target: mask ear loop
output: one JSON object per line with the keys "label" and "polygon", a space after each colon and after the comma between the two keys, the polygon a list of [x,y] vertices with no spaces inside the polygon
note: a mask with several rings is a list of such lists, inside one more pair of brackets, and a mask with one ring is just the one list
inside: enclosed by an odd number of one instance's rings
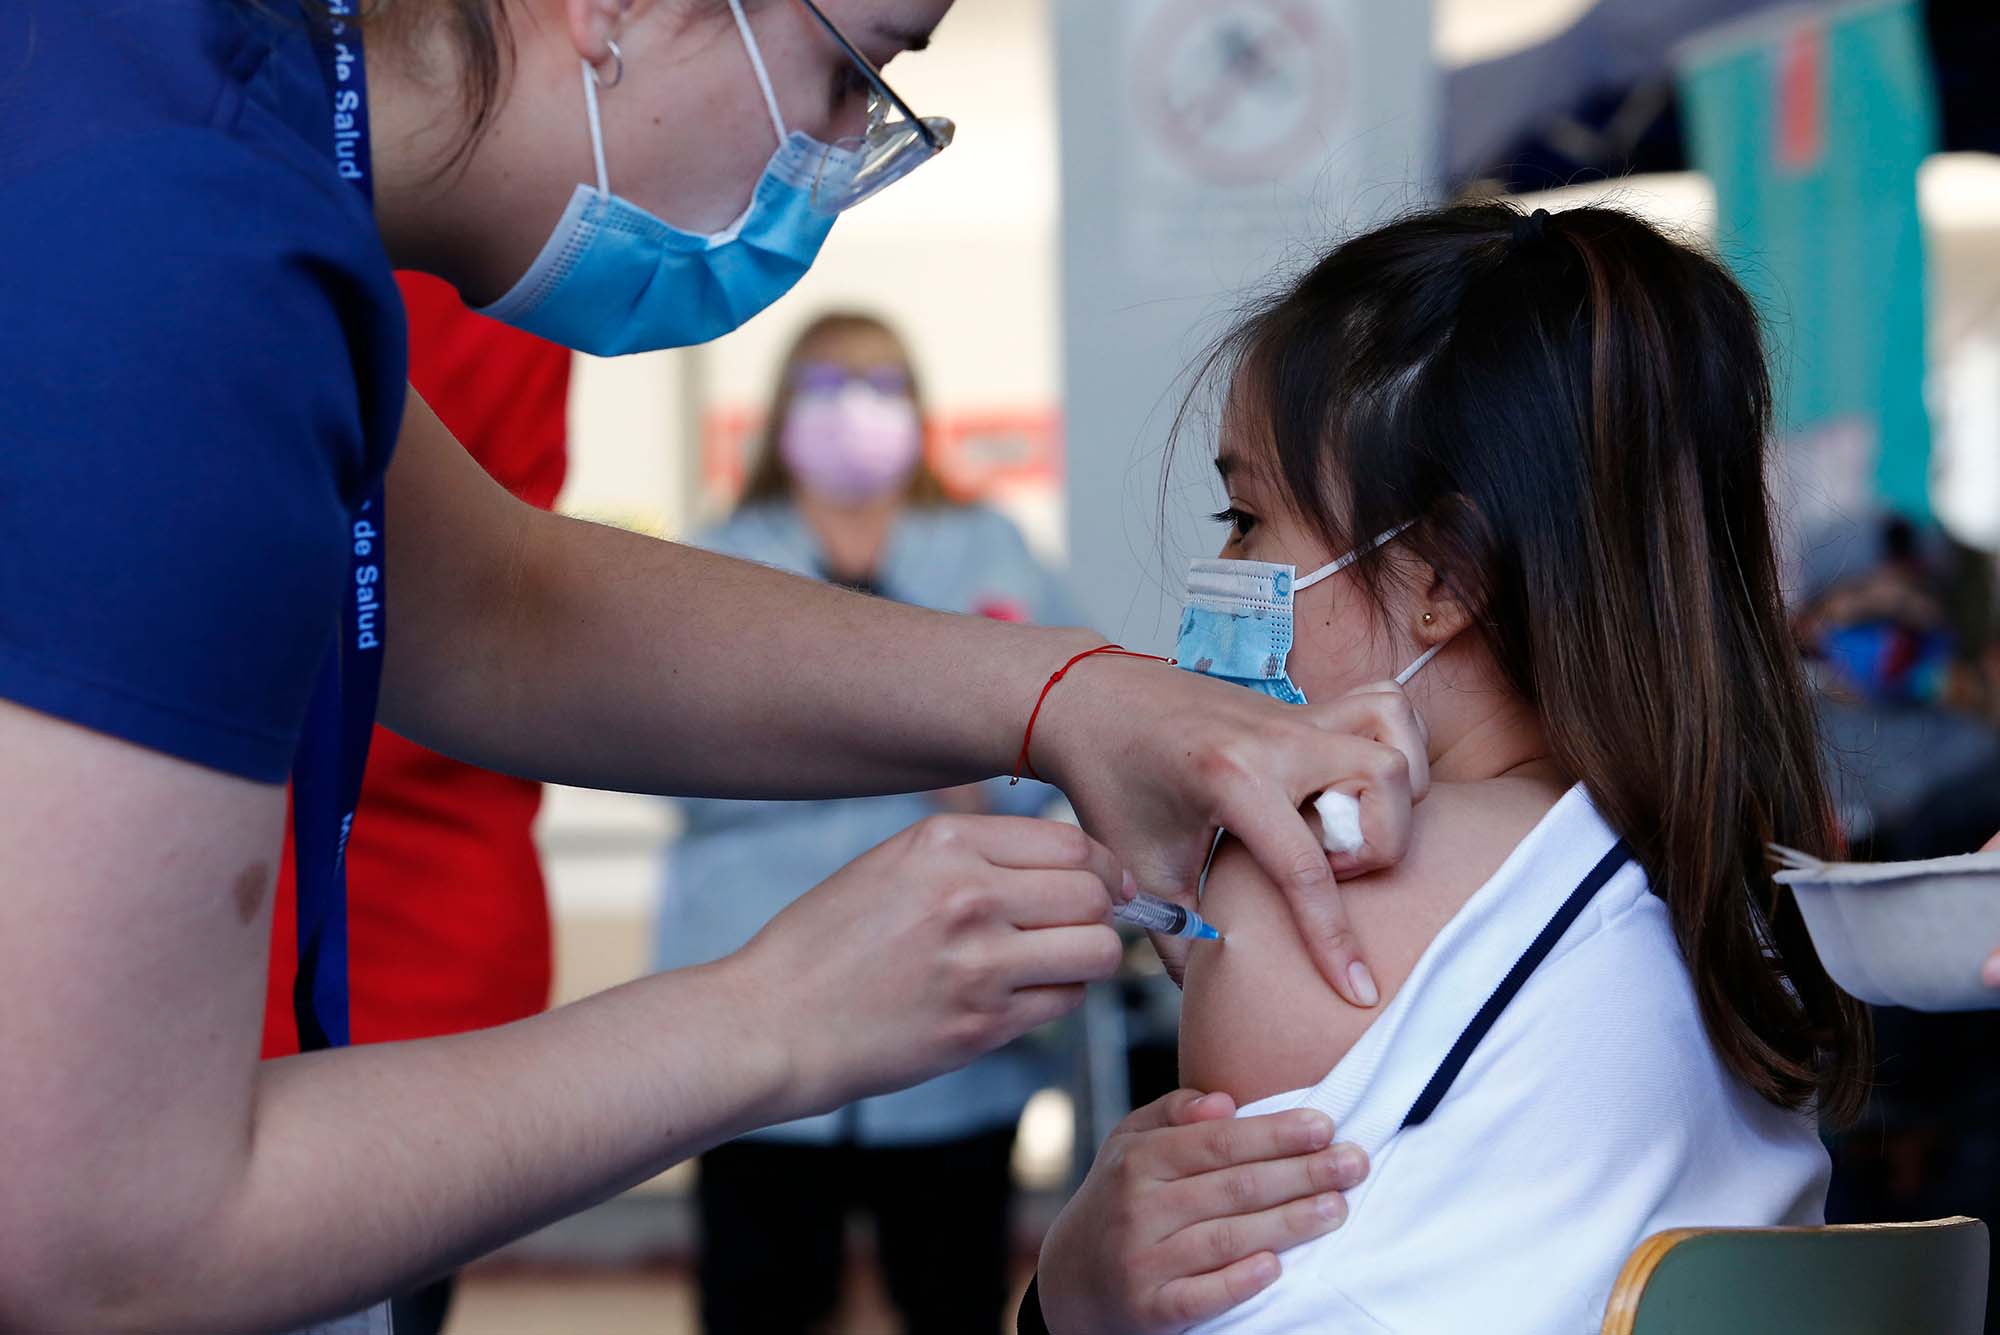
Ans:
{"label": "mask ear loop", "polygon": [[1294,591],[1301,591],[1349,567],[1363,555],[1388,543],[1414,525],[1414,519],[1402,523],[1381,534],[1365,545],[1341,557],[1306,576],[1295,580],[1293,586]]}
{"label": "mask ear loop", "polygon": [[1293,586],[1295,592],[1302,591],[1352,565],[1366,551],[1370,550],[1382,540],[1378,539],[1376,543],[1349,553],[1324,566],[1304,577],[1295,579]]}
{"label": "mask ear loop", "polygon": [[1442,641],[1427,650],[1411,664],[1396,675],[1394,680],[1398,686],[1407,686],[1410,680],[1440,652],[1448,641]]}
{"label": "mask ear loop", "polygon": [[761,90],[780,146],[784,145],[789,136],[758,45],[746,17],[740,0],[729,0],[730,8]]}
{"label": "mask ear loop", "polygon": [[[586,98],[587,116],[596,173],[597,190],[601,198],[610,198],[597,91],[598,78],[594,67],[587,61],[580,61]],[[622,55],[619,59],[619,80],[622,81]]]}

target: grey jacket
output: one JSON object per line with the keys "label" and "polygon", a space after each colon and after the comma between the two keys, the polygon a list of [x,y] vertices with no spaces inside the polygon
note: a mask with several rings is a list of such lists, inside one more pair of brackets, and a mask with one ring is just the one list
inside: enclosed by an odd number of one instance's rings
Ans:
{"label": "grey jacket", "polygon": [[[736,950],[781,909],[852,859],[939,809],[925,793],[854,799],[798,802],[676,799],[686,826],[667,854],[656,960],[663,969],[706,962]],[[906,510],[890,535],[876,579],[883,595],[934,609],[1054,624],[1075,624],[1072,606],[1058,579],[1032,556],[1014,524],[993,511],[969,506]],[[1019,1044],[922,1085],[757,1134],[790,1141],[904,1144],[967,1136],[1016,1120],[1029,1095],[1053,1078],[1033,1046]],[[795,508],[761,504],[744,509],[693,540],[711,550],[815,577],[825,577],[818,542]],[[1054,790],[1026,781],[1011,787],[1002,778],[984,784],[989,809],[1003,814],[1040,814],[1057,798]]]}

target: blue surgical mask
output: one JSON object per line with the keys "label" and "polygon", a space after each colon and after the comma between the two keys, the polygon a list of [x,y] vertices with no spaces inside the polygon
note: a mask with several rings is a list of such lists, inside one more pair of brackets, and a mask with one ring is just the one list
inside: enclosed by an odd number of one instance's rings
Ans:
{"label": "blue surgical mask", "polygon": [[1884,704],[1925,704],[1938,702],[1946,693],[1956,648],[1953,635],[1943,629],[1910,627],[1886,618],[1853,623],[1824,631],[1820,638],[1820,649],[1845,684],[1869,700]]}
{"label": "blue surgical mask", "polygon": [[[1175,656],[1181,667],[1257,690],[1287,703],[1306,704],[1306,694],[1290,679],[1287,663],[1294,639],[1294,604],[1297,593],[1349,567],[1364,553],[1387,543],[1410,526],[1405,522],[1362,547],[1299,578],[1293,565],[1245,560],[1201,559],[1191,561]],[[1406,684],[1443,647],[1440,643],[1428,650],[1395,677],[1399,685]]]}
{"label": "blue surgical mask", "polygon": [[580,184],[537,259],[508,293],[479,312],[572,349],[603,356],[702,344],[734,330],[787,293],[813,263],[836,217],[813,206],[814,182],[828,172],[853,172],[859,167],[854,150],[825,144],[802,132],[787,132],[755,39],[739,6],[731,4],[779,142],[743,214],[724,231],[702,236],[679,229],[611,192],[606,168],[595,73],[585,62],[583,80],[597,186]]}

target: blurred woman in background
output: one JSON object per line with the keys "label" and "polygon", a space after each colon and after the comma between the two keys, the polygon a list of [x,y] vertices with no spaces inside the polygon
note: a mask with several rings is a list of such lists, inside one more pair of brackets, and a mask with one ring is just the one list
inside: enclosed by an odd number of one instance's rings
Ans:
{"label": "blurred woman in background", "polygon": [[[925,1084],[763,1131],[713,1150],[700,1161],[701,1297],[707,1330],[778,1335],[821,1328],[838,1304],[846,1216],[857,1208],[873,1217],[887,1288],[911,1335],[996,1331],[1006,1308],[1011,1154],[1016,1123],[1028,1098],[1046,1079],[1041,1063],[1018,1044]],[[953,502],[924,460],[924,408],[909,354],[893,330],[871,315],[833,312],[816,320],[794,341],[775,388],[759,457],[738,510],[694,541],[700,546],[905,603],[1004,620],[1064,624],[1075,616],[1057,581],[1030,553],[1016,527],[992,510]],[[996,780],[941,792],[811,802],[680,800],[687,826],[668,854],[658,960],[667,969],[701,963],[735,952],[781,909],[860,853],[940,810],[1034,815],[1057,798],[1041,784]]]}

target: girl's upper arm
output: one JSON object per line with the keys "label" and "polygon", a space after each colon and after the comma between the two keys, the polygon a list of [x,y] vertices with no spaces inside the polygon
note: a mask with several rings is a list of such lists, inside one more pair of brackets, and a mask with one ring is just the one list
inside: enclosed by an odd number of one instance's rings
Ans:
{"label": "girl's upper arm", "polygon": [[5,885],[12,925],[0,935],[0,1063],[10,1089],[0,1112],[0,1315],[35,1311],[52,1295],[73,1295],[132,1279],[133,1265],[172,1259],[178,1236],[230,1191],[247,1156],[270,931],[269,900],[281,844],[284,788],[233,777],[0,701],[0,885]]}
{"label": "girl's upper arm", "polygon": [[1467,785],[1443,783],[1415,811],[1410,853],[1398,866],[1343,883],[1342,891],[1353,928],[1381,990],[1380,1006],[1365,1010],[1348,1004],[1326,985],[1309,958],[1283,896],[1238,843],[1226,839],[1209,874],[1202,910],[1227,937],[1223,946],[1197,945],[1187,970],[1181,1044],[1183,1084],[1229,1091],[1239,1102],[1316,1083],[1349,1050],[1403,985],[1435,938],[1561,795],[1530,784],[1499,795]]}
{"label": "girl's upper arm", "polygon": [[[1223,944],[1196,943],[1186,970],[1180,1040],[1181,1083],[1193,1088],[1229,1092],[1240,1104],[1317,1082],[1357,1040],[1375,1013],[1350,1006],[1324,982],[1305,947],[1285,898],[1242,846],[1231,838],[1218,850],[1208,876],[1201,909],[1225,935]],[[1363,936],[1368,959],[1377,961],[1376,943]]]}

